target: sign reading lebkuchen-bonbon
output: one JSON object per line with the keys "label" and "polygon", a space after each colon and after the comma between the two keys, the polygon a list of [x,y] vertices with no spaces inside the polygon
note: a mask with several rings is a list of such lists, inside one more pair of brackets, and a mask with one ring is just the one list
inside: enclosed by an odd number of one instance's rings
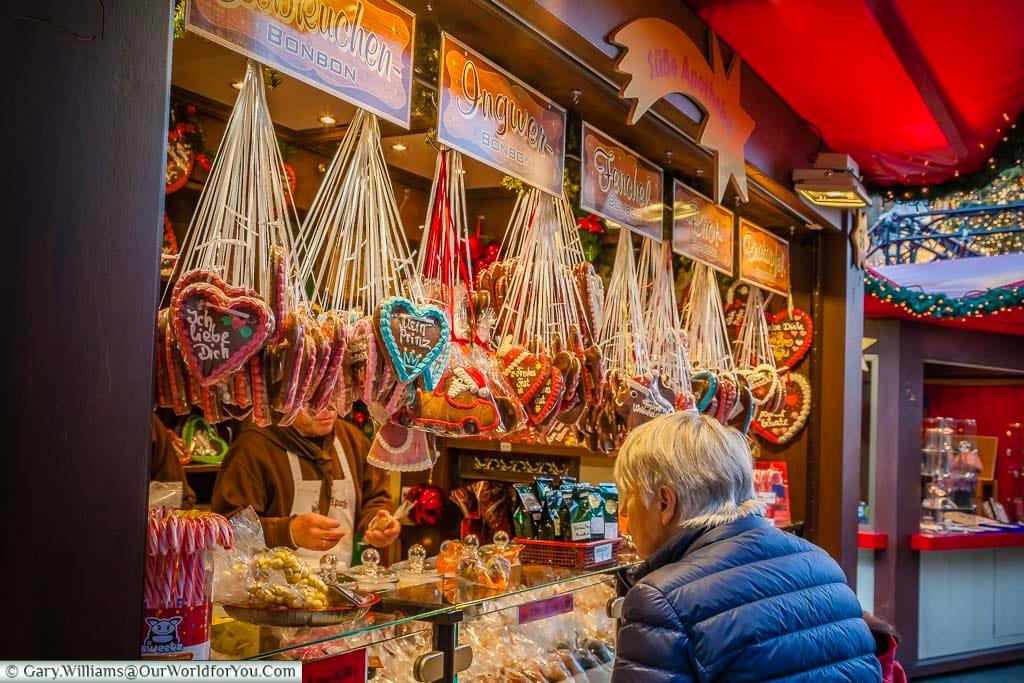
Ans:
{"label": "sign reading lebkuchen-bonbon", "polygon": [[410,117],[415,14],[390,0],[188,0],[186,25],[189,30],[393,122],[408,128]]}
{"label": "sign reading lebkuchen-bonbon", "polygon": [[663,229],[663,172],[658,166],[584,122],[582,132],[582,166],[580,188],[580,203],[582,208],[645,237],[661,242]]}
{"label": "sign reading lebkuchen-bonbon", "polygon": [[675,181],[673,188],[673,251],[683,256],[710,266],[731,277],[734,272],[734,215],[732,211],[713,202],[683,183]]}
{"label": "sign reading lebkuchen-bonbon", "polygon": [[741,218],[739,236],[739,275],[740,279],[753,285],[784,296],[788,295],[790,287],[790,267],[788,242],[746,220]]}
{"label": "sign reading lebkuchen-bonbon", "polygon": [[442,38],[439,93],[438,141],[541,190],[557,196],[562,196],[566,123],[565,110],[451,36],[444,34]]}

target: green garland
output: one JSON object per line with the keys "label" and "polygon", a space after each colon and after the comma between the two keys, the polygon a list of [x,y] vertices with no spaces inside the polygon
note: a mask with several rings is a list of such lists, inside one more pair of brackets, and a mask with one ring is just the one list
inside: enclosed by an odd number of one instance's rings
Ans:
{"label": "green garland", "polygon": [[867,273],[865,277],[865,292],[884,302],[896,305],[913,316],[952,319],[974,317],[1006,311],[1012,308],[1024,306],[1024,287],[996,288],[973,296],[959,297],[951,297],[944,294],[930,294],[902,287]]}
{"label": "green garland", "polygon": [[984,167],[970,174],[959,175],[941,183],[930,185],[887,185],[866,184],[870,192],[892,202],[901,203],[927,201],[945,198],[958,193],[971,193],[986,187],[992,183],[1009,168],[1021,167],[1024,160],[1024,113],[1016,121],[1008,125],[1000,141],[996,146]]}

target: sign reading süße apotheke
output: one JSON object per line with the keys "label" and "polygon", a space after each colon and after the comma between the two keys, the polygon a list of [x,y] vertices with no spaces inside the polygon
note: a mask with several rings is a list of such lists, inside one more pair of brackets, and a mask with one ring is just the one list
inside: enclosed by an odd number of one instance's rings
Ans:
{"label": "sign reading s\u00fc\u00dfe apotheke", "polygon": [[562,194],[566,121],[565,110],[451,36],[443,34],[441,50],[438,118],[438,141],[535,187],[557,196]]}
{"label": "sign reading s\u00fc\u00dfe apotheke", "polygon": [[681,182],[675,181],[673,188],[673,251],[683,256],[710,266],[731,277],[734,271],[734,216],[733,212],[715,203]]}
{"label": "sign reading s\u00fc\u00dfe apotheke", "polygon": [[788,295],[790,286],[790,266],[788,242],[746,220],[741,218],[739,234],[739,275],[740,279],[751,284],[784,296]]}
{"label": "sign reading s\u00fc\u00dfe apotheke", "polygon": [[410,117],[413,47],[415,15],[392,0],[188,0],[186,26],[191,31],[407,128]]}
{"label": "sign reading s\u00fc\u00dfe apotheke", "polygon": [[627,228],[643,236],[660,242],[662,238],[663,190],[663,174],[661,168],[585,122],[582,129],[582,165],[580,187],[580,207]]}

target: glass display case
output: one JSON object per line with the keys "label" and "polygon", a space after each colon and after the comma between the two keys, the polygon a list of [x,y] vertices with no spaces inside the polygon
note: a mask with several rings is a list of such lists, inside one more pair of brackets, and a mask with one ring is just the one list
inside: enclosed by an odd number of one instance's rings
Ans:
{"label": "glass display case", "polygon": [[614,654],[615,623],[608,608],[616,596],[617,572],[630,565],[619,563],[597,569],[584,570],[535,564],[515,565],[506,589],[487,588],[460,578],[444,578],[416,585],[401,585],[380,592],[381,601],[363,618],[335,626],[320,628],[278,628],[237,622],[215,607],[212,635],[212,656],[216,659],[283,659],[310,662],[355,652],[368,662],[367,680],[388,683],[437,680],[444,681],[505,681],[609,680]]}

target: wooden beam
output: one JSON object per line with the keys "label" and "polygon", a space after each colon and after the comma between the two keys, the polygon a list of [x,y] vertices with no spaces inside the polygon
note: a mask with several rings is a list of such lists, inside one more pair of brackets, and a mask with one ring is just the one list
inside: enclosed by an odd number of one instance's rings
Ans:
{"label": "wooden beam", "polygon": [[[818,258],[818,275],[813,294],[816,348],[812,355],[811,379],[815,400],[812,416],[814,421],[810,439],[809,478],[810,537],[834,557],[843,569],[851,585],[856,585],[857,549],[857,507],[860,495],[861,425],[861,354],[863,331],[863,273],[853,265],[852,247],[846,234],[822,231],[819,235]],[[853,226],[853,213],[846,214],[847,231]]]}

